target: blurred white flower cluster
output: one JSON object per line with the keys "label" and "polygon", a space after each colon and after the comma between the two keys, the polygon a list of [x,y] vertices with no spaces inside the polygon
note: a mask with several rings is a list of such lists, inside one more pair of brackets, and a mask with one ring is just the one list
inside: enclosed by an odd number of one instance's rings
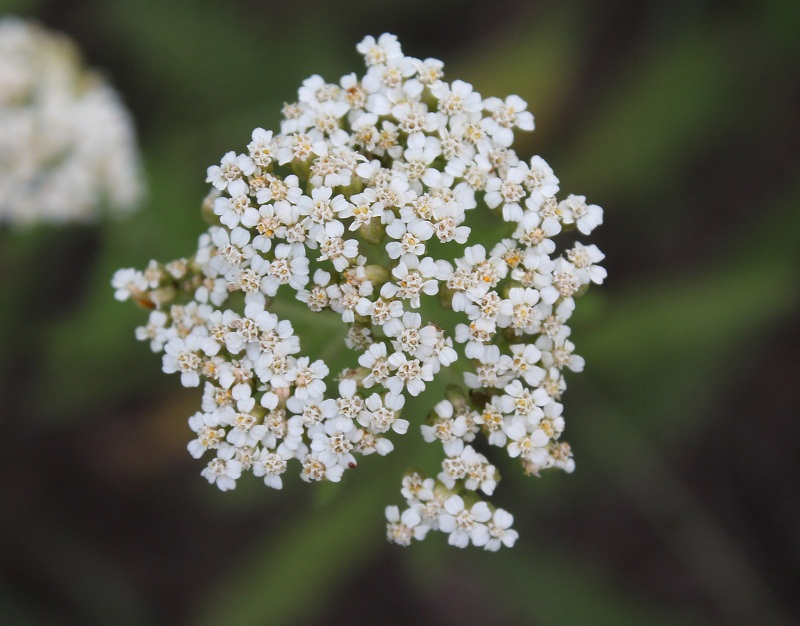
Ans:
{"label": "blurred white flower cluster", "polygon": [[[531,475],[549,468],[574,469],[570,446],[561,440],[564,369],[580,371],[585,363],[573,351],[568,323],[578,295],[605,277],[597,247],[575,243],[557,255],[555,238],[569,229],[587,235],[602,222],[602,209],[573,194],[557,201],[559,181],[541,157],[522,162],[511,148],[516,130],[532,131],[535,120],[520,97],[483,98],[465,81],[444,82],[441,61],[405,57],[395,37],[386,33],[377,40],[368,36],[357,46],[367,64],[366,76],[346,75],[335,85],[313,75],[300,88],[297,102],[286,105],[280,134],[256,128],[245,153],[229,152],[207,172],[213,188],[204,208],[213,222],[192,258],[118,271],[113,280],[118,300],[131,298],[154,311],[136,334],[163,355],[163,371],[180,374],[184,386],[203,386],[202,409],[190,418],[192,456],[215,455],[201,474],[221,489],[233,489],[242,472],[251,471],[270,487],[281,488],[284,471],[295,462],[304,481],[340,480],[344,472],[356,467],[358,455],[386,455],[393,450],[392,436],[406,434],[412,419],[426,441],[442,445],[441,473],[431,478],[412,471],[402,481],[407,508],[387,507],[388,539],[404,545],[434,529],[449,534],[449,543],[462,547],[471,543],[493,551],[516,540],[512,515],[481,500],[494,492],[500,474],[482,452],[501,447]],[[313,312],[340,317],[346,347],[355,352],[351,368],[332,373],[325,361],[304,355],[302,343],[323,338],[296,336],[291,319],[278,319],[270,303],[294,299]],[[436,389],[428,421],[401,417],[407,398],[421,395],[429,386]],[[484,231],[502,234],[491,243],[476,243]],[[461,384],[443,384],[458,371]]]}
{"label": "blurred white flower cluster", "polygon": [[139,159],[131,118],[114,91],[102,78],[83,67],[78,51],[64,36],[48,32],[40,26],[14,17],[0,19],[0,180],[0,224],[22,225],[43,222],[56,223],[93,221],[103,209],[121,213],[135,208],[143,193]]}

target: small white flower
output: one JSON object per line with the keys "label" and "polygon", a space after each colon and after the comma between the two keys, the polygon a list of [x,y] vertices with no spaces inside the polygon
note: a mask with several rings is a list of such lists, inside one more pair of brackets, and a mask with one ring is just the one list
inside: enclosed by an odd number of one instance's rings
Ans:
{"label": "small white flower", "polygon": [[427,220],[415,219],[408,224],[400,220],[394,220],[386,229],[387,234],[397,241],[389,242],[386,247],[387,253],[391,259],[405,258],[409,256],[422,256],[426,250],[425,242],[431,238],[435,231],[434,226]]}
{"label": "small white flower", "polygon": [[199,458],[204,454],[206,450],[218,448],[224,440],[225,432],[211,415],[197,411],[189,420],[189,425],[193,432],[197,433],[197,438],[190,441],[187,447],[191,455],[195,458]]}
{"label": "small white flower", "polygon": [[432,500],[434,496],[433,490],[435,485],[434,479],[427,479],[417,472],[413,472],[403,477],[402,483],[401,494],[411,503]]}
{"label": "small white flower", "polygon": [[231,229],[237,227],[242,220],[253,221],[257,219],[258,210],[250,204],[250,199],[248,195],[249,189],[248,185],[241,179],[236,179],[229,183],[227,190],[231,197],[221,196],[216,199],[214,205],[214,213],[220,217],[220,222]]}
{"label": "small white flower", "polygon": [[396,300],[390,300],[380,297],[374,302],[362,297],[358,302],[356,309],[359,315],[370,317],[373,324],[382,326],[394,318],[400,317],[403,313],[403,307],[401,302]]}
{"label": "small white flower", "polygon": [[530,433],[515,429],[513,430],[509,428],[508,431],[509,438],[513,440],[507,446],[509,456],[513,458],[520,456],[525,459],[540,463],[547,455],[546,447],[550,440],[543,430],[537,429]]}
{"label": "small white flower", "polygon": [[287,469],[287,461],[292,458],[290,452],[286,450],[281,450],[274,452],[266,449],[262,449],[260,455],[253,461],[253,473],[257,476],[263,476],[265,485],[275,489],[282,489],[282,480],[281,476]]}
{"label": "small white flower", "polygon": [[357,453],[367,456],[376,453],[381,456],[385,456],[394,450],[394,444],[387,438],[379,436],[368,429],[359,429],[360,438],[355,449]]}
{"label": "small white flower", "polygon": [[295,388],[294,396],[301,400],[304,400],[310,397],[317,397],[322,395],[326,389],[326,385],[324,379],[330,371],[323,361],[317,360],[309,365],[309,357],[302,357],[297,360],[295,367],[284,378],[293,384]]}
{"label": "small white flower", "polygon": [[[510,548],[514,545],[518,537],[518,532],[510,528],[513,523],[513,516],[509,513],[502,509],[496,509],[491,520],[486,524],[489,531],[489,536],[483,548],[489,551],[497,551],[503,545]],[[479,546],[482,544],[477,542],[474,544]]]}
{"label": "small white flower", "polygon": [[535,387],[541,382],[544,376],[544,369],[536,365],[541,361],[542,354],[538,348],[533,344],[515,344],[510,346],[512,353],[510,356],[505,355],[501,358],[502,366],[507,368],[517,376],[522,377],[529,386]]}
{"label": "small white flower", "polygon": [[559,369],[567,368],[575,372],[579,372],[583,370],[585,363],[584,358],[572,353],[576,346],[572,342],[566,339],[562,343],[558,343],[547,337],[540,337],[537,341],[537,347],[542,350],[542,362],[545,367],[555,367]]}
{"label": "small white flower", "polygon": [[396,282],[386,282],[381,290],[381,295],[386,298],[398,297],[408,301],[413,308],[420,308],[420,296],[423,294],[431,296],[437,294],[439,290],[439,282],[447,275],[449,268],[445,262],[438,263],[428,256],[419,261],[418,257],[408,255],[391,270]]}
{"label": "small white flower", "polygon": [[508,396],[494,396],[491,401],[485,404],[481,413],[476,416],[475,421],[483,427],[484,432],[488,433],[488,441],[490,445],[505,447],[507,440],[506,430],[513,423],[506,419],[504,415],[514,410],[513,400]]}
{"label": "small white flower", "polygon": [[273,176],[266,177],[267,184],[256,192],[256,199],[258,204],[262,205],[270,203],[274,203],[277,211],[281,218],[285,223],[289,220],[292,210],[292,205],[296,205],[302,195],[302,191],[299,187],[299,178],[295,175],[290,175],[284,178],[280,178]]}
{"label": "small white flower", "polygon": [[329,469],[337,465],[343,468],[355,467],[356,461],[352,452],[361,435],[359,430],[352,428],[346,431],[337,429],[337,422],[333,420],[325,422],[324,432],[318,432],[312,438],[310,447],[317,455],[320,461]]}
{"label": "small white flower", "polygon": [[317,259],[318,261],[322,260],[331,259],[335,269],[340,272],[349,266],[352,260],[358,256],[358,244],[356,240],[350,239],[345,241],[341,236],[344,232],[344,227],[342,223],[337,220],[333,220],[325,224],[324,231],[317,233],[317,239],[321,254]]}
{"label": "small white flower", "polygon": [[236,448],[229,445],[220,445],[216,458],[209,462],[207,467],[200,474],[212,484],[215,484],[221,491],[225,491],[234,489],[236,485],[236,480],[241,476],[242,466],[241,462],[233,459]]}
{"label": "small white flower", "polygon": [[431,364],[423,364],[417,359],[407,359],[406,355],[401,353],[394,353],[388,359],[389,363],[395,368],[393,374],[386,382],[386,386],[393,394],[401,394],[404,390],[413,396],[418,396],[425,388],[425,383],[433,380],[433,373]]}
{"label": "small white flower", "polygon": [[581,283],[586,284],[593,282],[601,285],[607,275],[606,269],[596,265],[606,257],[595,245],[585,246],[579,242],[575,242],[575,247],[565,253],[567,257],[575,267],[575,272]]}
{"label": "small white flower", "polygon": [[359,423],[374,433],[384,433],[390,430],[402,435],[408,431],[409,421],[398,417],[405,403],[405,396],[388,393],[383,397],[375,392],[365,400],[365,410],[359,414]]}
{"label": "small white flower", "polygon": [[542,157],[538,156],[533,156],[530,162],[530,166],[524,181],[524,185],[530,194],[529,200],[533,203],[540,207],[546,198],[551,198],[555,196],[559,189],[559,180],[555,175],[552,169]]}
{"label": "small white flower", "polygon": [[150,313],[149,320],[147,326],[136,328],[136,338],[141,341],[150,340],[150,347],[153,352],[160,352],[163,348],[164,344],[176,336],[177,332],[174,327],[167,327],[169,318],[163,311],[155,310]]}
{"label": "small white flower", "polygon": [[386,508],[385,514],[387,521],[387,537],[389,541],[401,545],[406,546],[410,544],[412,539],[416,539],[420,540],[424,538],[429,528],[421,523],[421,518],[419,514],[416,510],[410,508],[403,511],[401,516],[398,506],[390,506]]}
{"label": "small white flower", "polygon": [[468,325],[464,324],[457,325],[455,338],[457,342],[466,344],[465,349],[466,357],[476,359],[480,358],[484,352],[484,345],[491,342],[496,331],[495,322],[491,320],[482,317],[474,320]]}
{"label": "small white flower", "polygon": [[498,177],[489,179],[486,185],[486,192],[485,201],[490,208],[494,208],[502,204],[503,219],[512,222],[518,222],[522,219],[523,213],[520,203],[526,195],[523,183],[527,174],[527,167],[518,166],[507,170],[504,180]]}
{"label": "small white flower", "polygon": [[484,108],[493,114],[491,118],[487,120],[485,126],[487,130],[497,144],[504,147],[510,146],[513,140],[512,127],[517,127],[523,130],[530,131],[534,130],[534,122],[533,115],[527,111],[527,103],[516,95],[508,96],[504,102],[498,98],[489,98],[484,101]]}
{"label": "small white flower", "polygon": [[302,464],[301,479],[307,482],[316,481],[320,481],[324,479],[334,482],[340,481],[345,468],[337,463],[329,466],[313,454],[309,454],[304,457]]}
{"label": "small white flower", "polygon": [[204,363],[200,352],[210,355],[216,354],[218,348],[216,343],[207,337],[191,334],[184,338],[174,337],[166,344],[162,370],[166,373],[181,372],[181,384],[186,387],[195,387],[199,385],[199,371]]}
{"label": "small white flower", "polygon": [[364,388],[369,388],[377,384],[383,385],[390,377],[392,367],[388,360],[386,344],[382,342],[371,344],[366,352],[359,357],[358,361],[360,365],[366,368],[369,372],[363,381]]}
{"label": "small white flower", "polygon": [[379,65],[402,57],[402,53],[401,48],[396,36],[385,33],[379,37],[377,41],[371,36],[365,37],[356,47],[359,53],[363,54],[367,65]]}
{"label": "small white flower", "polygon": [[[538,211],[528,209],[522,213],[517,230],[513,233],[513,237],[530,250],[539,255],[551,255],[555,250],[555,244],[551,239],[561,231],[561,223],[553,217],[543,218]],[[526,206],[533,204],[526,199]]]}
{"label": "small white flower", "polygon": [[464,446],[464,438],[468,433],[469,429],[466,419],[463,415],[455,415],[452,403],[446,399],[436,404],[434,411],[437,417],[433,424],[420,426],[424,441],[431,442],[438,439],[442,442],[446,456],[455,457],[460,455]]}
{"label": "small white flower", "polygon": [[569,195],[566,200],[562,201],[558,206],[562,213],[562,219],[565,224],[570,224],[575,223],[578,229],[582,234],[587,235],[603,222],[603,211],[598,205],[586,205],[586,197],[577,195]]}
{"label": "small white flower", "polygon": [[535,306],[539,299],[539,292],[530,288],[511,288],[509,292],[509,297],[501,301],[498,306],[497,325],[502,328],[511,328],[516,335],[533,332],[539,321],[537,317],[538,312]]}
{"label": "small white flower", "polygon": [[410,355],[415,355],[426,345],[432,345],[434,338],[429,334],[420,333],[421,317],[418,313],[407,312],[400,318],[394,318],[388,321],[384,326],[383,330],[387,337],[394,338],[393,345],[396,351],[401,352],[405,352]]}
{"label": "small white flower", "polygon": [[444,532],[449,533],[448,543],[457,547],[464,548],[471,542],[476,545],[485,545],[487,536],[489,532],[485,524],[492,516],[487,504],[479,501],[468,510],[465,506],[464,500],[459,495],[453,495],[445,501],[444,506],[445,511],[439,518],[440,529]]}
{"label": "small white flower", "polygon": [[230,151],[223,156],[220,165],[208,167],[206,182],[211,182],[219,191],[224,191],[228,186],[232,182],[240,179],[244,176],[252,174],[255,170],[255,165],[250,157]]}
{"label": "small white flower", "polygon": [[[308,283],[309,262],[306,257],[293,256],[291,247],[285,244],[279,244],[275,249],[275,259],[266,268],[265,275],[260,284],[260,290],[268,296],[274,296],[281,285],[287,284],[295,290],[303,288]],[[250,268],[260,273],[252,264]]]}

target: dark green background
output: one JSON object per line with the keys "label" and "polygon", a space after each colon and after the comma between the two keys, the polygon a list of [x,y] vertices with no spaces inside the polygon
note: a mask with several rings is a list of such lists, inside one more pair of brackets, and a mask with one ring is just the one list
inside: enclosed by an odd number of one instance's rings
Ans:
{"label": "dark green background", "polygon": [[[386,2],[115,1],[44,0],[0,3],[0,12],[27,15],[70,35],[119,90],[136,118],[150,187],[146,209],[130,220],[87,227],[0,233],[0,413],[2,420],[0,547],[0,624],[594,624],[777,624],[800,620],[800,488],[798,236],[800,232],[800,4],[778,0],[762,3],[591,1],[493,2],[390,0]],[[186,419],[199,405],[199,394],[160,372],[160,359],[132,337],[146,313],[113,300],[109,280],[115,268],[190,255],[204,225],[199,217],[206,168],[229,150],[243,150],[254,127],[277,128],[281,103],[293,100],[302,80],[315,72],[332,81],[363,67],[354,47],[365,34],[396,33],[408,55],[444,59],[446,78],[469,80],[484,96],[520,94],[537,117],[537,130],[515,146],[522,155],[540,154],[554,167],[565,193],[581,193],[605,208],[605,223],[591,238],[607,255],[608,282],[580,300],[572,337],[588,364],[583,374],[570,376],[564,400],[567,432],[578,462],[575,474],[524,478],[515,463],[505,463],[496,501],[513,512],[521,537],[515,549],[494,554],[450,548],[438,534],[405,550],[384,541],[383,506],[399,502],[399,477],[411,457],[436,458],[412,428],[393,456],[367,460],[340,485],[307,485],[289,475],[282,493],[266,489],[258,479],[242,480],[236,492],[221,494],[198,476],[203,464],[188,456]]]}

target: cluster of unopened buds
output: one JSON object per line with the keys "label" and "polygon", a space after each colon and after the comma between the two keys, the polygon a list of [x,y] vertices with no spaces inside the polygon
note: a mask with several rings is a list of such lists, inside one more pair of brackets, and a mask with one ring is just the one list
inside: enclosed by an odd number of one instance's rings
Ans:
{"label": "cluster of unopened buds", "polygon": [[143,193],[141,170],[132,120],[116,93],[104,79],[84,66],[75,45],[64,36],[46,30],[37,24],[13,17],[0,18],[0,224],[23,225],[39,222],[59,223],[93,221],[102,211],[125,212],[137,207]]}
{"label": "cluster of unopened buds", "polygon": [[[347,75],[334,85],[315,75],[303,82],[296,103],[285,105],[280,134],[256,128],[245,153],[228,152],[207,174],[213,189],[204,207],[213,222],[192,258],[118,271],[113,280],[118,300],[130,298],[154,310],[136,336],[163,354],[163,371],[180,374],[183,386],[203,386],[202,409],[188,420],[195,437],[188,446],[192,456],[215,455],[201,474],[223,490],[232,489],[242,473],[249,470],[271,487],[281,489],[283,472],[296,461],[303,481],[337,481],[357,464],[357,456],[392,452],[392,435],[405,435],[411,423],[402,416],[406,400],[434,386],[441,395],[432,401],[427,424],[416,424],[425,440],[443,446],[441,473],[431,478],[411,470],[401,481],[406,508],[387,507],[388,539],[404,545],[434,529],[449,534],[449,543],[461,547],[470,543],[491,550],[515,544],[512,515],[480,499],[493,493],[500,474],[479,449],[502,448],[531,475],[548,468],[575,469],[569,445],[561,440],[563,370],[581,371],[584,359],[574,354],[568,324],[577,294],[606,277],[597,247],[575,243],[556,257],[556,235],[574,229],[586,236],[602,222],[602,210],[576,194],[557,201],[559,181],[542,157],[521,161],[511,148],[515,130],[532,131],[535,120],[520,97],[482,98],[466,81],[444,82],[441,60],[405,57],[394,35],[367,37],[357,46],[367,64],[366,76]],[[352,367],[333,374],[325,362],[305,356],[290,319],[279,319],[270,304],[293,297],[314,312],[340,316],[346,347],[356,353]],[[489,226],[505,234],[492,244],[470,243],[471,233]],[[439,376],[462,371],[461,384],[444,386]]]}

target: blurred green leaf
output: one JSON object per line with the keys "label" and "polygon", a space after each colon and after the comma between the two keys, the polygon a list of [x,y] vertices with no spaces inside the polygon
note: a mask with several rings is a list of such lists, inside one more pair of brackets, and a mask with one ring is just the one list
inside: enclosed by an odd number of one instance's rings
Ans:
{"label": "blurred green leaf", "polygon": [[36,601],[29,598],[22,597],[11,587],[0,585],[0,623],[7,624],[23,624],[27,626],[48,626],[55,623],[59,623],[65,626],[78,625],[76,621],[66,619],[62,612],[38,606]]}
{"label": "blurred green leaf", "polygon": [[46,4],[46,0],[0,0],[0,17],[10,14],[22,16],[34,13],[42,8],[42,6]]}
{"label": "blurred green leaf", "polygon": [[677,182],[676,174],[691,155],[734,126],[749,123],[751,112],[749,106],[730,106],[733,101],[750,98],[754,107],[764,108],[762,95],[747,88],[751,80],[777,66],[782,50],[771,41],[759,39],[757,45],[747,45],[747,57],[738,58],[744,40],[758,37],[752,27],[752,16],[747,12],[730,19],[728,23],[717,27],[712,37],[699,23],[686,24],[672,36],[656,41],[635,60],[625,80],[612,80],[601,97],[595,99],[594,116],[587,118],[575,144],[568,152],[571,158],[559,171],[560,178],[585,189],[590,189],[595,197],[606,195],[612,187],[615,194],[635,201],[643,197],[652,197],[666,190],[673,190]]}
{"label": "blurred green leaf", "polygon": [[[656,608],[642,598],[636,596],[598,563],[587,562],[580,554],[570,554],[567,547],[562,545],[555,550],[535,543],[506,556],[502,561],[489,557],[472,559],[477,575],[483,580],[491,581],[493,589],[490,595],[515,607],[520,620],[533,618],[539,624],[558,626],[568,625],[617,626],[621,624],[676,625],[689,623],[698,625],[708,623],[700,614],[676,607]],[[520,541],[530,543],[530,539]]]}
{"label": "blurred green leaf", "polygon": [[654,405],[641,405],[635,413],[626,415],[597,389],[589,390],[583,382],[579,387],[584,398],[584,410],[592,412],[592,419],[581,424],[582,439],[593,444],[583,446],[586,455],[592,458],[594,470],[608,473],[614,484],[620,487],[636,507],[663,538],[677,558],[684,563],[698,586],[713,603],[720,615],[725,615],[730,623],[791,623],[791,619],[752,564],[744,548],[724,529],[663,458],[661,450],[650,443],[635,423],[654,410]]}
{"label": "blurred green leaf", "polygon": [[746,356],[748,347],[758,341],[760,333],[798,309],[800,302],[800,269],[790,260],[794,255],[793,233],[800,227],[800,213],[795,209],[800,201],[800,192],[793,191],[731,243],[729,255],[691,275],[664,279],[661,283],[633,286],[627,292],[615,294],[613,308],[609,307],[599,319],[592,319],[592,333],[583,330],[579,315],[575,333],[580,353],[587,358],[589,375],[609,388],[618,400],[631,407],[640,404],[643,398],[662,407],[660,417],[671,436],[678,437],[695,418],[679,408],[685,402],[675,390],[677,381],[681,381],[696,393],[713,394],[708,382],[726,380],[726,373]]}
{"label": "blurred green leaf", "polygon": [[[170,86],[166,91],[153,91],[153,96],[159,99],[159,105],[150,111],[160,132],[170,132],[175,126],[207,119],[208,123],[193,127],[202,134],[213,133],[215,119],[273,97],[281,102],[292,98],[297,89],[296,77],[339,67],[342,55],[350,52],[332,44],[332,33],[326,29],[323,17],[311,12],[303,26],[305,37],[298,37],[295,29],[283,27],[280,20],[263,19],[265,10],[254,5],[252,18],[259,19],[257,25],[240,12],[215,2],[199,0],[190,6],[147,0],[120,0],[111,4],[104,2],[93,2],[96,18],[108,28],[108,43],[117,46],[127,57],[137,60],[133,69],[141,75],[136,79],[148,90],[153,84]],[[310,40],[314,48],[313,71],[309,65],[312,61],[304,52]],[[186,119],[187,110],[192,111],[191,119]]]}
{"label": "blurred green leaf", "polygon": [[51,510],[32,511],[32,503],[18,501],[18,506],[3,516],[0,522],[4,543],[13,545],[16,552],[22,553],[24,566],[37,576],[49,581],[82,616],[86,623],[143,625],[153,622],[146,608],[136,596],[130,581],[122,573],[101,547],[63,524]]}

